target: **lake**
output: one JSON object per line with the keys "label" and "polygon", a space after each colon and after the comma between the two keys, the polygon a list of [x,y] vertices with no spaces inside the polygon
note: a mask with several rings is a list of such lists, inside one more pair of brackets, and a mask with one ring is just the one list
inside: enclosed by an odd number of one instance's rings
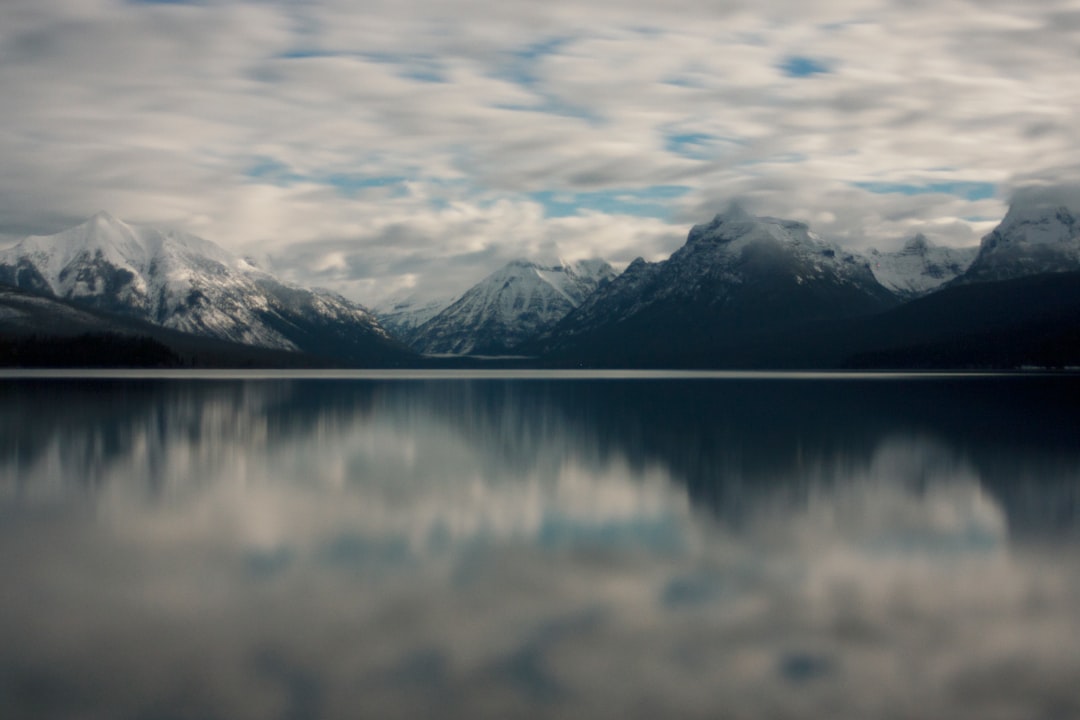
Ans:
{"label": "lake", "polygon": [[963,376],[603,373],[389,373],[109,374],[64,378],[8,373],[0,378],[0,712],[3,718],[787,718],[1077,718],[1080,703],[1080,376]]}

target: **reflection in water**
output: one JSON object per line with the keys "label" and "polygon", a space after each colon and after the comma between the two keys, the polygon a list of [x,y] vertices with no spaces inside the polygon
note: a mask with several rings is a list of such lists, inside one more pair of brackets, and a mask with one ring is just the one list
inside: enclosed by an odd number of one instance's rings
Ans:
{"label": "reflection in water", "polygon": [[1080,631],[1080,402],[1076,380],[983,378],[947,380],[801,381],[5,381],[0,391],[0,717],[232,718],[477,717],[1080,717],[1080,651],[1072,641]]}

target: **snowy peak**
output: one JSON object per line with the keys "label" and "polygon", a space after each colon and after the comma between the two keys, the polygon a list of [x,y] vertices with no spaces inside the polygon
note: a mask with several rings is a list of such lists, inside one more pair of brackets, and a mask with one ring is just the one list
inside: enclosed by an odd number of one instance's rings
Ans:
{"label": "snowy peak", "polygon": [[795,277],[799,283],[827,280],[859,285],[876,286],[867,259],[824,240],[811,231],[806,223],[781,218],[752,216],[736,203],[717,216],[711,222],[693,227],[684,246],[675,252],[667,262],[669,270],[678,272],[678,289],[669,290],[673,294],[684,293],[698,286],[711,286],[722,279],[722,284],[737,284],[757,275],[787,275]]}
{"label": "snowy peak", "polygon": [[429,354],[508,354],[519,344],[548,329],[581,303],[598,287],[616,276],[611,266],[603,260],[587,260],[570,263],[559,260],[540,262],[518,258],[499,269],[473,287],[452,304],[420,326],[407,338],[416,349]]}
{"label": "snowy peak", "polygon": [[[598,258],[581,260],[571,265],[570,270],[579,277],[604,278],[610,278],[614,273],[610,264],[603,260]],[[560,263],[565,267],[566,263]]]}
{"label": "snowy peak", "polygon": [[130,231],[130,226],[114,216],[106,210],[99,210],[86,221],[83,225],[89,226],[95,230],[99,231],[113,229],[120,231]]}
{"label": "snowy peak", "polygon": [[924,234],[919,233],[906,241],[902,247],[901,254],[925,256],[930,250],[931,244]]}
{"label": "snowy peak", "polygon": [[234,269],[251,269],[250,264],[208,241],[183,233],[127,223],[102,210],[80,225],[50,236],[30,236],[14,247],[0,253],[0,264],[29,264],[39,273],[45,287],[36,288],[67,299],[98,295],[106,291],[96,283],[111,274],[115,282],[125,278],[130,295],[145,295],[150,290],[149,275],[159,275],[171,280],[181,280],[189,275],[193,265],[205,269],[218,265]]}
{"label": "snowy peak", "polygon": [[777,218],[753,216],[737,204],[690,230],[686,243],[666,260],[653,264],[637,258],[624,273],[595,293],[536,343],[547,352],[605,363],[622,363],[633,357],[649,358],[646,362],[659,362],[715,344],[737,344],[762,332],[874,312],[894,305],[898,299],[874,279],[867,259],[817,237],[805,223]]}
{"label": "snowy peak", "polygon": [[999,226],[983,238],[978,254],[968,271],[957,281],[965,283],[1008,279],[1039,274],[1080,270],[1080,214],[1060,202],[1024,199],[1014,202]]}
{"label": "snowy peak", "polygon": [[757,240],[769,239],[783,242],[792,239],[793,235],[808,234],[809,230],[805,223],[769,217],[760,217],[752,215],[737,203],[732,203],[727,210],[717,215],[708,223],[696,225],[690,230],[686,244],[715,243],[751,242]]}
{"label": "snowy peak", "polygon": [[184,332],[265,347],[332,354],[358,361],[372,346],[385,345],[392,353],[401,351],[363,308],[342,298],[286,284],[213,243],[186,233],[127,223],[101,211],[82,224],[51,236],[31,236],[12,248],[0,252],[0,283],[70,301],[97,310],[134,317]]}
{"label": "snowy peak", "polygon": [[899,251],[890,252],[868,251],[874,277],[885,287],[905,299],[915,298],[935,290],[965,272],[974,260],[978,247],[952,248],[937,246],[920,233],[907,240]]}
{"label": "snowy peak", "polygon": [[1076,238],[1078,225],[1077,214],[1065,205],[1052,202],[1021,202],[1012,204],[996,231],[1012,240],[1040,244],[1050,244],[1070,241]]}

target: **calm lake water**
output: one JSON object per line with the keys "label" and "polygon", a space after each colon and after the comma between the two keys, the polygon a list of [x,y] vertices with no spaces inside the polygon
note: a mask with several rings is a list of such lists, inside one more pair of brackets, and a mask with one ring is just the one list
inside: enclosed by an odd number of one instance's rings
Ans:
{"label": "calm lake water", "polygon": [[1080,718],[1080,377],[822,378],[802,376],[457,378],[383,375],[326,379],[279,377],[0,379],[0,717],[7,718],[801,718]]}

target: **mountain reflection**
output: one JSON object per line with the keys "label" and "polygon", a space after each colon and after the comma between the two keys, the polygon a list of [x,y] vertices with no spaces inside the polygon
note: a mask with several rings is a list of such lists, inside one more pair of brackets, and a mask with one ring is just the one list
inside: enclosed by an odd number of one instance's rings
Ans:
{"label": "mountain reflection", "polygon": [[0,712],[3,717],[285,717],[528,716],[651,717],[663,715],[758,717],[1068,717],[1080,714],[1080,655],[1063,640],[1080,631],[1078,383],[1068,378],[979,378],[902,380],[20,381],[0,382],[0,565],[11,582],[0,600]]}

